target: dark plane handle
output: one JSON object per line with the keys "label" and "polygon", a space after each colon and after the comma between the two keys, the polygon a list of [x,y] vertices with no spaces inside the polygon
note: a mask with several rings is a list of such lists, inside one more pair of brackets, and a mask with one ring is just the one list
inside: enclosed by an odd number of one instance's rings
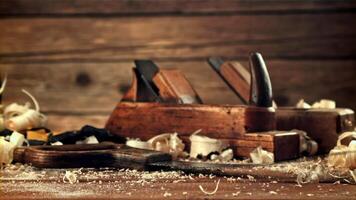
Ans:
{"label": "dark plane handle", "polygon": [[209,57],[208,62],[211,66],[231,89],[239,96],[243,103],[255,106],[262,107],[272,107],[272,89],[270,80],[268,72],[265,64],[261,54],[257,53],[252,53],[250,56],[250,71],[247,71],[242,65],[238,63],[228,62],[224,62],[221,58],[215,57]]}
{"label": "dark plane handle", "polygon": [[261,54],[259,53],[252,53],[250,56],[250,60],[251,82],[250,99],[249,103],[250,105],[254,105],[260,107],[272,107],[273,102],[272,87],[268,71],[263,58]]}

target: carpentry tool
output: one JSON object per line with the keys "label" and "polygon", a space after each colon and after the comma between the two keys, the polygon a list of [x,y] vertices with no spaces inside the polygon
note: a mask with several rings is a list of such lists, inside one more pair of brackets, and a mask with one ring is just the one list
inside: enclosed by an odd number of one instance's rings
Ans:
{"label": "carpentry tool", "polygon": [[[304,109],[292,107],[278,107],[276,110],[276,130],[288,130],[297,129],[305,131],[310,137],[318,143],[319,147],[318,149],[319,153],[327,153],[335,146],[339,133],[354,130],[355,126],[355,120],[354,111],[346,108],[326,109]],[[252,87],[254,82],[249,80],[258,78],[253,70],[261,68],[265,69],[266,65],[260,53],[253,53],[250,57],[250,66],[251,74],[240,64],[236,62],[225,62],[219,58],[209,58],[208,61],[211,66],[232,90],[241,98],[243,102],[254,102],[258,101],[253,93],[250,94],[250,84]]]}
{"label": "carpentry tool", "polygon": [[[273,166],[282,166],[284,163],[274,164],[233,163],[202,162],[173,160],[170,154],[149,150],[139,149],[126,146],[122,144],[108,143],[103,143],[99,144],[91,144],[51,146],[22,147],[14,149],[14,162],[28,163],[35,167],[42,168],[104,168],[109,167],[153,171],[162,170],[169,171],[174,170],[182,171],[186,173],[203,174],[212,174],[220,176],[232,176],[250,178],[252,177],[257,179],[270,181],[275,180],[283,182],[296,182],[298,174],[294,174],[286,171],[279,171]],[[331,176],[324,176],[319,179],[320,182],[334,182],[339,180]]]}
{"label": "carpentry tool", "polygon": [[[238,176],[249,175],[256,173],[251,170],[252,167],[261,166],[270,166],[272,165],[247,163],[216,163],[185,161],[173,161],[170,154],[151,150],[133,148],[122,144],[108,143],[103,143],[99,144],[66,145],[58,146],[47,146],[23,147],[15,149],[14,154],[14,161],[22,163],[31,163],[32,166],[40,168],[78,168],[82,167],[99,168],[107,167],[124,168],[142,170],[180,170],[189,173],[197,173]],[[269,175],[269,174],[262,170],[259,177],[263,177]],[[283,176],[290,177],[287,173]],[[274,172],[268,172],[274,174],[279,174]]]}
{"label": "carpentry tool", "polygon": [[[189,83],[181,73],[176,71],[157,70],[157,66],[151,61],[135,61],[136,68],[146,68],[147,78],[143,72],[139,74],[145,79],[154,81],[140,81],[137,73],[135,74],[131,87],[122,100],[117,106],[111,115],[106,125],[106,129],[113,134],[125,137],[136,138],[146,140],[159,134],[177,132],[182,139],[187,143],[190,135],[197,130],[202,129],[201,134],[226,141],[234,151],[235,156],[242,157],[249,157],[249,153],[258,146],[262,146],[274,153],[276,161],[292,159],[299,157],[300,149],[299,133],[295,132],[270,132],[275,129],[274,109],[271,107],[272,103],[271,98],[272,97],[271,86],[267,70],[262,68],[257,69],[253,72],[257,76],[253,81],[256,83],[251,91],[255,98],[251,106],[237,105],[212,105],[200,104],[201,100]],[[147,86],[156,90],[150,90],[154,96],[158,96],[162,102],[144,102],[140,101],[140,89]]]}
{"label": "carpentry tool", "polygon": [[[152,137],[160,133],[176,131],[181,135],[189,135],[198,129],[202,129],[202,133],[206,133],[207,136],[223,138],[233,138],[247,132],[255,132],[273,130],[275,125],[274,116],[274,109],[267,106],[248,106],[238,105],[234,106],[226,105],[183,104],[174,104],[164,102],[160,103],[142,102],[138,97],[140,94],[139,88],[145,87],[158,88],[158,91],[154,91],[155,95],[159,95],[159,88],[150,81],[146,81],[140,82],[137,77],[132,81],[135,81],[129,91],[129,95],[124,95],[125,98],[119,103],[106,124],[106,129],[112,133],[127,137],[136,137],[144,139]],[[136,68],[140,67],[143,62],[146,69],[150,62],[146,61],[135,61]],[[141,73],[142,79],[151,79],[153,73],[149,73],[148,78]],[[262,91],[257,94],[264,94]],[[137,95],[132,95],[135,91]],[[128,96],[133,98],[128,100]],[[270,91],[265,92],[270,94]]]}

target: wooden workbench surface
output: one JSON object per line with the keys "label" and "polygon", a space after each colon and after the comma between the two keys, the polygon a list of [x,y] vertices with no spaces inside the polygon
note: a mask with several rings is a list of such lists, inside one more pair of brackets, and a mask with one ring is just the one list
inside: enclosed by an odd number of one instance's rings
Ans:
{"label": "wooden workbench surface", "polygon": [[[260,182],[253,179],[244,179],[236,177],[220,177],[205,175],[189,175],[178,172],[140,172],[133,170],[103,169],[99,170],[89,169],[50,169],[40,170],[29,166],[19,165],[13,165],[4,169],[0,184],[0,199],[45,199],[49,198],[54,199],[106,199],[110,198],[125,199],[323,199],[356,199],[356,185],[335,183],[323,184],[309,184],[299,185],[295,183],[282,183],[275,181]],[[77,178],[77,182],[72,184],[65,178],[66,171],[74,173]],[[213,192],[220,180],[216,193],[212,195],[204,194],[199,187],[201,187],[208,192]]]}

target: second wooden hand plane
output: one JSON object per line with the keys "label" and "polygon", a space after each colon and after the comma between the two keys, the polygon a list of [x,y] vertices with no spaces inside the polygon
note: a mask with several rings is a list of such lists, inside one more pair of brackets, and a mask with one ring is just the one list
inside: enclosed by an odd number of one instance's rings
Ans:
{"label": "second wooden hand plane", "polygon": [[[346,108],[326,109],[308,109],[292,107],[278,107],[275,114],[276,120],[276,130],[288,130],[297,129],[305,131],[310,137],[318,143],[318,149],[319,153],[327,153],[335,146],[339,133],[354,130],[355,126],[355,120],[354,111]],[[250,55],[250,68],[251,74],[240,64],[237,62],[225,62],[220,58],[209,58],[208,61],[212,67],[232,90],[240,97],[243,102],[257,103],[258,99],[256,97],[259,90],[253,89],[259,85],[254,85],[253,79],[259,79],[253,71],[260,68],[266,68],[265,63],[260,53],[254,53]],[[267,80],[260,79],[262,82]]]}
{"label": "second wooden hand plane", "polygon": [[189,142],[189,136],[197,130],[202,129],[201,134],[211,137],[219,139],[226,143],[233,149],[235,156],[242,157],[249,157],[250,152],[254,149],[259,146],[273,153],[276,161],[292,159],[299,157],[300,153],[300,137],[299,133],[291,131],[275,132],[275,113],[272,107],[272,93],[267,70],[262,68],[255,71],[257,77],[266,77],[264,82],[258,81],[262,79],[257,79],[256,86],[252,91],[256,94],[256,102],[252,105],[210,105],[202,104],[201,100],[182,73],[177,70],[172,69],[160,70],[152,61],[146,60],[136,60],[135,64],[133,80],[131,87],[119,103],[111,115],[106,125],[106,129],[112,133],[123,137],[138,138],[146,140],[159,134],[177,132],[187,145]]}

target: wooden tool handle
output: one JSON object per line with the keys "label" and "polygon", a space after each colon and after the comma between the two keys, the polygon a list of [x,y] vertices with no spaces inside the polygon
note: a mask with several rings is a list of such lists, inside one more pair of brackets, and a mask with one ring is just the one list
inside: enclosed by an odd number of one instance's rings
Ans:
{"label": "wooden tool handle", "polygon": [[261,54],[259,53],[253,53],[250,55],[250,59],[251,81],[251,87],[250,102],[249,100],[250,105],[255,105],[261,107],[271,107],[272,105],[272,88],[270,79],[267,68]]}
{"label": "wooden tool handle", "polygon": [[[23,151],[16,151],[17,153],[16,158],[21,158],[22,162],[29,163],[36,167],[43,168],[67,168],[90,167],[98,168],[101,167],[114,167],[135,169],[142,170],[146,169],[147,165],[152,162],[169,161],[171,160],[171,155],[164,153],[155,151],[132,148],[121,144],[107,143],[103,143],[101,144],[63,145],[61,146],[49,146],[31,147],[27,148]],[[22,152],[22,156],[18,155]]]}

